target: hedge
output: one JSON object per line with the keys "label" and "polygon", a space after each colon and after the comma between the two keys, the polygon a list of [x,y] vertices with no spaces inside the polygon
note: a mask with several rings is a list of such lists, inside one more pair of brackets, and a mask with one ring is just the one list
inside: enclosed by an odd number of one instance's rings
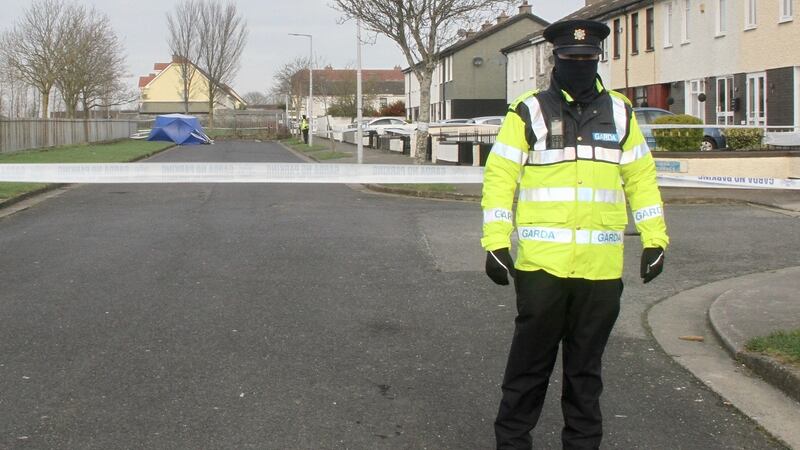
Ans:
{"label": "hedge", "polygon": [[726,141],[728,147],[734,150],[757,150],[762,147],[763,133],[763,129],[755,128],[735,128],[723,130]]}
{"label": "hedge", "polygon": [[[667,151],[699,151],[703,138],[704,133],[702,128],[694,128],[690,129],[654,129],[653,133],[656,143],[656,150]],[[652,124],[668,124],[699,125],[703,123],[699,118],[689,115],[665,115],[655,119]]]}

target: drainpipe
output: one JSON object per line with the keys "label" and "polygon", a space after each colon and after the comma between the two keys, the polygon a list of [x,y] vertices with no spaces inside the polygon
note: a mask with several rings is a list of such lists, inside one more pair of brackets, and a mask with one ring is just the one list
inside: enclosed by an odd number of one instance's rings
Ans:
{"label": "drainpipe", "polygon": [[626,12],[624,16],[625,28],[625,54],[624,58],[625,64],[625,84],[626,96],[633,97],[629,91],[629,51],[630,51],[629,47],[630,33],[629,26],[628,13]]}

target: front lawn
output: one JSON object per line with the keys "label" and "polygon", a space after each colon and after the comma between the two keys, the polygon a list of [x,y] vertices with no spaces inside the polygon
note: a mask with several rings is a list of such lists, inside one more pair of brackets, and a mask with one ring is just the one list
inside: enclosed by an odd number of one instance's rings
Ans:
{"label": "front lawn", "polygon": [[[127,162],[143,158],[175,145],[170,142],[125,139],[117,142],[89,145],[78,145],[26,151],[6,154],[0,154],[0,164],[45,163],[110,163]],[[0,202],[17,196],[43,188],[46,184],[16,183],[0,182]]]}

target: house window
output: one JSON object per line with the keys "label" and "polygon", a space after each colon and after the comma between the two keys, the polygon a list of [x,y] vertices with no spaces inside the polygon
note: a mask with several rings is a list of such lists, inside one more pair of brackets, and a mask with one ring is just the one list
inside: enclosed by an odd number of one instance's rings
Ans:
{"label": "house window", "polygon": [[719,36],[725,35],[727,31],[727,0],[717,0],[716,30],[716,35]]}
{"label": "house window", "polygon": [[746,6],[745,15],[745,29],[752,29],[757,27],[757,0],[745,0],[745,8]]}
{"label": "house window", "polygon": [[683,16],[682,39],[682,43],[688,43],[690,39],[690,27],[691,5],[691,0],[683,0]]}
{"label": "house window", "polygon": [[646,11],[646,51],[654,51],[654,9],[649,7]]}
{"label": "house window", "polygon": [[664,47],[666,48],[672,46],[673,10],[673,4],[672,0],[668,0],[664,5]]}
{"label": "house window", "polygon": [[512,53],[510,56],[509,60],[510,64],[510,70],[511,80],[512,82],[516,82],[516,55]]}
{"label": "house window", "polygon": [[388,105],[388,98],[384,97],[381,97],[379,100],[380,107],[383,108],[387,107]]}
{"label": "house window", "polygon": [[524,60],[524,53],[522,52],[518,52],[517,56],[518,62],[517,66],[518,74],[518,80],[522,81],[523,79],[524,81],[524,71],[525,67]]}
{"label": "house window", "polygon": [[631,54],[635,55],[639,53],[639,43],[638,39],[639,31],[639,14],[634,12],[631,16]]}
{"label": "house window", "polygon": [[539,45],[538,52],[538,74],[542,76],[545,72],[545,54],[546,44],[543,43]]}
{"label": "house window", "polygon": [[528,52],[530,60],[530,78],[534,78],[536,74],[536,48],[534,47],[528,50],[530,51]]}
{"label": "house window", "polygon": [[634,104],[639,107],[648,107],[647,94],[647,87],[635,87],[634,90]]}
{"label": "house window", "polygon": [[621,30],[620,19],[615,19],[613,23],[614,23],[613,33],[614,33],[613,51],[613,55],[614,59],[620,59],[620,41],[622,29]]}
{"label": "house window", "polygon": [[605,39],[601,42],[601,61],[607,61],[609,56],[608,41],[609,40]]}
{"label": "house window", "polygon": [[785,22],[793,20],[793,9],[792,4],[793,0],[780,0],[780,15],[779,22]]}

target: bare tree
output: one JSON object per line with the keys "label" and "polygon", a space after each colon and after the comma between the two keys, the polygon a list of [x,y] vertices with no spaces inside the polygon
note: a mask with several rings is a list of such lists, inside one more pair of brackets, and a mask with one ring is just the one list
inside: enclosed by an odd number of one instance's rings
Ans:
{"label": "bare tree", "polygon": [[83,109],[87,118],[91,109],[98,106],[105,107],[128,103],[138,97],[121,80],[126,74],[124,48],[113,30],[109,18],[104,15],[94,13],[89,15],[83,35],[90,43],[86,47],[86,51],[83,56],[82,86],[80,90]]}
{"label": "bare tree", "polygon": [[196,63],[200,60],[201,45],[198,31],[200,18],[200,2],[195,0],[184,0],[178,4],[173,12],[167,14],[167,22],[169,33],[169,45],[173,58],[173,62],[177,64],[179,76],[181,81],[181,88],[179,92],[183,100],[184,106],[184,113],[189,114],[189,100],[192,94],[193,82],[197,69]]}
{"label": "bare tree", "polygon": [[200,0],[200,25],[199,29],[200,45],[200,53],[199,66],[208,79],[209,124],[213,127],[214,113],[214,108],[223,92],[235,77],[239,67],[241,55],[244,49],[247,38],[247,30],[246,23],[238,13],[235,3],[229,2],[224,5],[212,0]]}
{"label": "bare tree", "polygon": [[299,57],[294,60],[281,66],[277,72],[273,75],[273,85],[270,92],[272,96],[282,98],[288,96],[289,101],[288,106],[289,109],[294,109],[296,118],[299,118],[300,102],[303,95],[308,92],[308,78],[303,79],[294,75],[298,73],[307,73],[310,66],[310,59],[307,57]]}
{"label": "bare tree", "polygon": [[256,91],[252,91],[245,93],[242,97],[247,103],[253,105],[258,104],[262,105],[270,103],[268,96],[262,92]]}
{"label": "bare tree", "polygon": [[482,23],[487,14],[494,14],[509,7],[516,0],[334,0],[332,6],[342,12],[347,19],[359,19],[367,29],[384,35],[396,43],[402,51],[420,86],[420,111],[416,137],[415,157],[419,163],[425,160],[425,149],[428,133],[427,128],[430,117],[430,88],[434,71],[438,62],[438,55],[441,50],[458,39],[458,30]]}
{"label": "bare tree", "polygon": [[50,94],[55,83],[59,69],[57,56],[61,49],[61,23],[63,19],[64,3],[60,0],[34,0],[16,24],[0,38],[0,50],[5,64],[14,69],[15,75],[28,84],[36,88],[41,93],[41,113],[43,118],[48,118]]}
{"label": "bare tree", "polygon": [[65,103],[67,117],[74,118],[80,102],[87,117],[90,109],[98,105],[103,97],[114,87],[125,74],[123,48],[112,27],[108,17],[94,9],[75,4],[69,4],[62,13],[61,49],[56,56],[56,62],[59,69],[56,78],[56,85]]}

